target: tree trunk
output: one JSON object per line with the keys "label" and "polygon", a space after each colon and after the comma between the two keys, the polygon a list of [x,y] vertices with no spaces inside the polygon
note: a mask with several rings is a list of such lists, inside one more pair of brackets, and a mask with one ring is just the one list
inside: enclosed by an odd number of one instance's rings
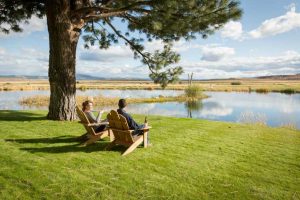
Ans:
{"label": "tree trunk", "polygon": [[68,0],[49,0],[47,3],[47,21],[49,36],[49,45],[50,49],[49,56],[49,69],[48,73],[50,86],[50,97],[49,112],[47,116],[48,119],[57,120],[74,120],[76,117],[75,110],[76,100],[75,102],[76,88],[75,66],[76,62],[76,50],[77,44],[80,34],[74,27],[70,19],[70,5]]}

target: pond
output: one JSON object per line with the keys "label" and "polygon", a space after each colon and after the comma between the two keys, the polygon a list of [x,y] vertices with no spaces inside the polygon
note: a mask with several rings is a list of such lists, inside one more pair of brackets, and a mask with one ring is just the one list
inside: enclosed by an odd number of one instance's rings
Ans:
{"label": "pond", "polygon": [[[236,122],[254,122],[265,123],[270,126],[279,126],[288,125],[300,129],[300,94],[287,95],[279,93],[270,93],[266,94],[250,93],[228,92],[206,92],[210,97],[201,101],[191,102],[183,102],[147,103],[128,105],[127,111],[131,113],[150,115],[158,115],[182,117],[186,117]],[[133,97],[155,97],[160,95],[167,96],[175,96],[183,93],[183,91],[165,90],[88,90],[86,91],[78,91],[76,95],[85,95],[92,96],[101,95],[110,97],[115,96],[124,98]],[[47,109],[47,107],[41,108],[22,106],[18,104],[19,99],[23,97],[35,95],[49,95],[49,91],[0,91],[0,109],[20,110],[25,109]],[[108,110],[113,107],[105,107],[104,109]]]}
{"label": "pond", "polygon": [[277,93],[260,94],[256,93],[221,92],[207,92],[205,93],[211,97],[201,101],[185,103],[178,102],[156,103],[132,105],[128,105],[128,112],[150,115],[160,115],[182,117],[188,117],[224,121],[241,122],[254,123],[252,122],[265,123],[270,126],[281,126],[286,125],[295,127],[300,130],[300,94],[288,95]]}

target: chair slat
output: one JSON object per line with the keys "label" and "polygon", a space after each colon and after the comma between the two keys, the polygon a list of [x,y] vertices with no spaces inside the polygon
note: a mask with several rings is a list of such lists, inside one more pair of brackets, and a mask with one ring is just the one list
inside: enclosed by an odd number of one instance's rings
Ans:
{"label": "chair slat", "polygon": [[90,123],[84,112],[77,106],[76,107],[77,114],[81,122],[84,126],[87,132],[93,135],[97,135],[96,134],[92,126],[90,126],[89,127]]}
{"label": "chair slat", "polygon": [[100,132],[95,133],[94,129],[93,128],[93,124],[95,123],[90,123],[87,117],[83,111],[76,105],[76,111],[78,116],[80,120],[80,124],[81,122],[89,135],[89,139],[82,144],[84,145],[88,145],[94,143],[100,139],[102,139],[109,136],[110,138],[110,132],[106,129]]}
{"label": "chair slat", "polygon": [[[115,110],[111,110],[111,111],[107,116],[107,120],[108,118],[110,128],[112,128],[116,140],[120,142],[117,143],[124,143],[129,144],[134,142],[134,141],[131,134],[132,131],[130,131],[125,117],[121,115],[118,114]],[[128,132],[124,132],[124,130],[128,130]]]}
{"label": "chair slat", "polygon": [[[128,147],[126,151],[122,154],[124,156],[129,154],[143,142],[146,144],[146,138],[144,135],[140,135],[133,138],[132,134],[133,130],[129,130],[129,127],[125,117],[121,115],[118,114],[116,110],[111,110],[111,111],[107,116],[109,123],[110,130],[113,132],[114,136],[115,139],[108,145],[106,149],[109,149],[116,145],[123,145]],[[146,145],[143,146],[146,148]],[[143,133],[146,134],[148,133]]]}

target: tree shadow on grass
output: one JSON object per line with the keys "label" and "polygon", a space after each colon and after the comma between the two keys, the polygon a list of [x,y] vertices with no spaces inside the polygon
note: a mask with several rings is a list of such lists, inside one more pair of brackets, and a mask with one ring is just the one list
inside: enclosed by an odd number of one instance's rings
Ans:
{"label": "tree shadow on grass", "polygon": [[[43,143],[47,144],[64,143],[72,143],[77,142],[77,144],[74,144],[62,146],[32,147],[28,147],[20,148],[20,150],[29,151],[27,152],[34,153],[50,153],[57,154],[61,153],[78,152],[83,152],[88,153],[100,151],[106,151],[106,146],[111,143],[110,142],[106,140],[100,140],[93,144],[91,144],[87,146],[82,146],[83,142],[80,138],[81,137],[59,136],[60,137],[48,138],[41,138],[19,139],[5,139],[6,142],[15,142],[23,144],[32,143]],[[120,152],[121,153],[125,151],[126,149],[127,148],[119,145],[114,147],[109,150],[107,150],[107,152],[112,151]]]}
{"label": "tree shadow on grass", "polygon": [[[110,143],[107,141],[102,141],[91,144],[87,146],[82,146],[77,144],[62,146],[45,147],[37,148],[20,148],[20,150],[29,151],[27,152],[34,153],[50,153],[54,154],[65,153],[83,152],[87,153],[98,152],[103,151],[104,153],[106,146]],[[117,146],[107,151],[107,152],[111,151],[115,151],[122,152],[127,148],[125,148],[121,146]]]}
{"label": "tree shadow on grass", "polygon": [[58,143],[64,143],[77,142],[81,142],[80,137],[61,136],[60,136],[59,137],[49,138],[39,138],[21,139],[5,139],[6,142],[10,142],[25,143],[45,143],[49,144]]}
{"label": "tree shadow on grass", "polygon": [[42,120],[46,120],[46,116],[42,115],[44,114],[33,113],[29,111],[28,112],[24,111],[5,110],[1,110],[0,113],[0,121],[29,121]]}

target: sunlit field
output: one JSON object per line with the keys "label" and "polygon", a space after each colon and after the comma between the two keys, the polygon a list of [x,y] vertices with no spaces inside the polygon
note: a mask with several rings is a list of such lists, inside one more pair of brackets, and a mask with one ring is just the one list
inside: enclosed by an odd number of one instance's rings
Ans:
{"label": "sunlit field", "polygon": [[[227,80],[220,80],[198,81],[193,81],[193,84],[199,85],[204,91],[233,91],[250,92],[254,91],[273,92],[300,92],[300,80],[288,80],[254,79],[229,79]],[[161,89],[160,85],[155,84],[151,81],[102,81],[98,81],[79,80],[77,83],[77,89],[83,90],[90,89],[146,89],[148,90]],[[49,85],[48,80],[27,80],[5,79],[0,79],[0,90],[4,91],[15,90],[49,90]],[[188,81],[181,81],[175,84],[171,84],[165,89],[184,90],[188,85]]]}
{"label": "sunlit field", "polygon": [[[153,146],[149,148],[138,148],[126,157],[120,155],[125,149],[119,146],[109,151],[103,151],[110,140],[106,139],[85,147],[76,140],[85,131],[82,125],[77,122],[69,122],[49,121],[45,119],[46,111],[0,111],[0,199],[208,199],[300,199],[300,193],[299,187],[300,181],[300,132],[284,128],[271,128],[259,125],[250,125],[190,119],[154,116],[149,116],[149,122],[152,127],[150,137]],[[142,115],[133,115],[140,123],[144,119]]]}

